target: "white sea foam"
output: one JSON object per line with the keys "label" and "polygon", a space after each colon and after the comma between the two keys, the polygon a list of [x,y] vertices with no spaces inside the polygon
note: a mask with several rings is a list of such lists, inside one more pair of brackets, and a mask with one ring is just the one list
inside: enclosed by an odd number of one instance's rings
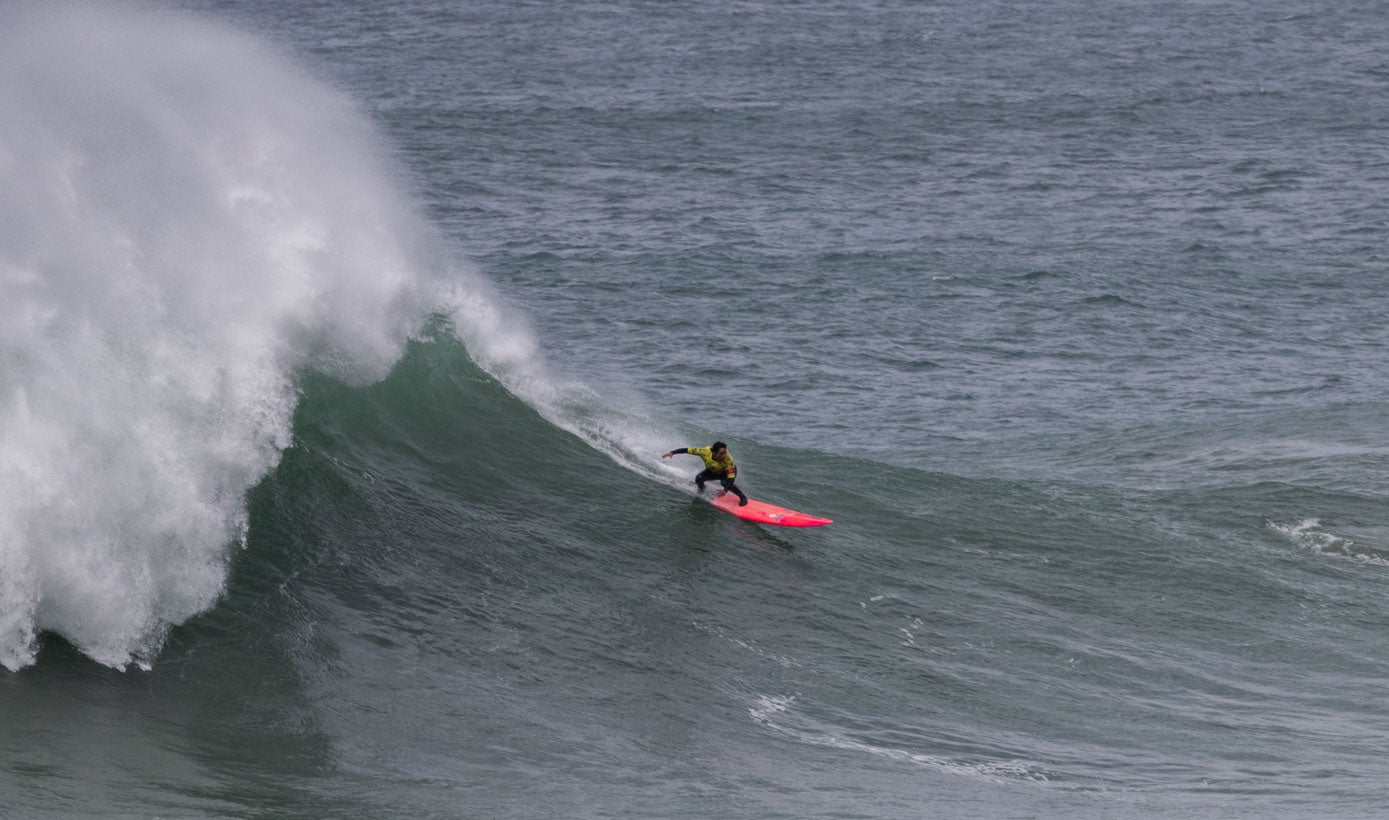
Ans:
{"label": "white sea foam", "polygon": [[1354,538],[1334,533],[1325,529],[1318,518],[1305,518],[1294,524],[1282,524],[1269,521],[1268,526],[1300,547],[1319,554],[1342,557],[1364,564],[1379,566],[1389,566],[1389,553],[1372,543],[1361,543]]}
{"label": "white sea foam", "polygon": [[141,7],[91,4],[20,4],[0,9],[0,489],[0,663],[14,669],[32,662],[37,633],[56,630],[96,660],[118,667],[148,662],[168,627],[208,607],[223,590],[228,552],[245,528],[244,495],[276,462],[289,440],[296,370],[319,366],[355,382],[382,377],[429,309],[434,286],[425,271],[439,270],[438,247],[399,190],[368,123],[347,101],[247,35],[197,19]]}

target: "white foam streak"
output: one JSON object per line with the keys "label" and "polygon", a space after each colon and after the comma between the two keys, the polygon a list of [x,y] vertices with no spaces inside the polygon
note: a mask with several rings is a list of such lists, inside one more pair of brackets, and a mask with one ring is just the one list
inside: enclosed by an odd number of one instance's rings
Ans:
{"label": "white foam streak", "polygon": [[660,461],[659,454],[671,447],[671,433],[656,423],[633,396],[619,402],[598,393],[576,379],[567,379],[552,372],[543,358],[530,325],[493,292],[486,282],[462,276],[443,289],[438,299],[452,319],[459,337],[468,348],[470,356],[513,394],[530,405],[547,421],[573,434],[620,465],[639,474],[689,491],[691,484],[683,472]]}
{"label": "white foam streak", "polygon": [[794,716],[791,711],[797,700],[795,696],[759,696],[749,712],[754,723],[803,743],[870,755],[899,763],[915,765],[998,783],[1014,780],[1045,782],[1050,779],[1040,767],[1030,761],[1020,760],[961,760],[870,744],[820,726],[812,728],[793,725],[798,722],[815,723],[804,716]]}

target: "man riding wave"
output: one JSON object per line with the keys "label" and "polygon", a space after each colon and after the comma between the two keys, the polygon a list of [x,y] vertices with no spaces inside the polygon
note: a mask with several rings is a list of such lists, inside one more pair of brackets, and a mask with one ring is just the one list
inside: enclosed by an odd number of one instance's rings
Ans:
{"label": "man riding wave", "polygon": [[691,447],[675,449],[661,455],[664,460],[679,454],[688,454],[698,456],[705,463],[705,468],[694,479],[698,492],[702,494],[707,481],[719,480],[724,492],[731,492],[738,496],[740,506],[745,506],[748,502],[747,496],[735,485],[736,467],[725,443],[716,440],[710,447]]}

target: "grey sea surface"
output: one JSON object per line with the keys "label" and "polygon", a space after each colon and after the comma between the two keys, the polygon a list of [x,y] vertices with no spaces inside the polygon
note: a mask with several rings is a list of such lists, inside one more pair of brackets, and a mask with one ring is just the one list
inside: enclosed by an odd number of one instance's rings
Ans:
{"label": "grey sea surface", "polygon": [[[80,282],[169,262],[195,285],[147,285],[174,311],[306,305],[271,320],[269,352],[216,330],[232,354],[197,370],[236,381],[239,366],[311,351],[261,383],[288,384],[285,436],[268,432],[231,450],[273,454],[249,466],[213,447],[188,478],[195,500],[92,510],[51,500],[70,491],[70,473],[22,463],[18,440],[0,437],[0,478],[55,487],[42,508],[88,533],[93,526],[161,533],[231,497],[231,546],[217,529],[194,565],[213,567],[216,594],[179,613],[193,574],[132,588],[154,622],[122,644],[91,638],[96,581],[5,585],[3,616],[36,631],[7,644],[0,674],[0,788],[14,817],[1382,817],[1389,757],[1389,17],[1378,2],[180,2],[104,9],[80,34],[43,41],[52,64],[82,79],[111,75],[109,135],[81,142],[69,167],[117,176],[133,155],[148,167],[206,168],[207,196],[163,208],[155,174],[96,204],[82,198],[81,177],[5,170],[6,135],[22,159],[70,121],[0,84],[0,179],[37,180],[32,189],[0,184],[0,211],[17,236],[107,232],[123,200],[153,227],[126,268],[81,257]],[[664,464],[665,449],[727,441],[752,496],[836,520],[809,531],[756,527],[692,498],[693,458]],[[99,411],[96,387],[43,377],[83,348],[56,347],[51,333],[0,335],[0,385]],[[109,360],[136,384],[174,385],[174,398],[241,395],[199,377],[165,373],[172,338],[203,350],[214,331],[176,323]],[[176,80],[125,84],[122,53],[200,65],[199,38],[175,20],[239,33],[224,65]],[[0,506],[0,570],[21,580],[48,574],[33,507]],[[406,298],[381,298],[372,282],[466,283],[456,304],[428,304],[410,332],[383,320]],[[116,470],[133,462],[75,412],[52,435],[76,441],[74,474]],[[117,578],[145,578],[193,549],[171,537],[148,552],[82,552]],[[23,193],[78,179],[73,209],[21,218]],[[257,141],[176,136],[201,133],[213,111],[248,111]],[[350,365],[366,355],[342,338],[397,339],[402,347],[364,377]],[[274,218],[232,231],[209,202],[261,203]],[[108,13],[138,21],[118,49],[91,51]],[[164,402],[129,429],[172,424],[202,403]],[[233,289],[244,266],[208,267],[207,258],[257,261],[261,290]],[[142,122],[180,155],[141,157]],[[151,475],[180,461],[150,448]],[[112,661],[92,646],[144,646]],[[0,292],[29,293],[0,266]],[[263,80],[282,68],[306,85]],[[296,110],[319,127],[281,125]]]}

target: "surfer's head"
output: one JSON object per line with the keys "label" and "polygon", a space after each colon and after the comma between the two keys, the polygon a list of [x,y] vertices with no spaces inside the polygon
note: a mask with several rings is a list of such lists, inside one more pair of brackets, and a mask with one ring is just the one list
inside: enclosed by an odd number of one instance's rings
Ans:
{"label": "surfer's head", "polygon": [[714,456],[717,457],[721,456],[723,452],[726,452],[727,446],[724,442],[716,441],[711,447],[711,451]]}

